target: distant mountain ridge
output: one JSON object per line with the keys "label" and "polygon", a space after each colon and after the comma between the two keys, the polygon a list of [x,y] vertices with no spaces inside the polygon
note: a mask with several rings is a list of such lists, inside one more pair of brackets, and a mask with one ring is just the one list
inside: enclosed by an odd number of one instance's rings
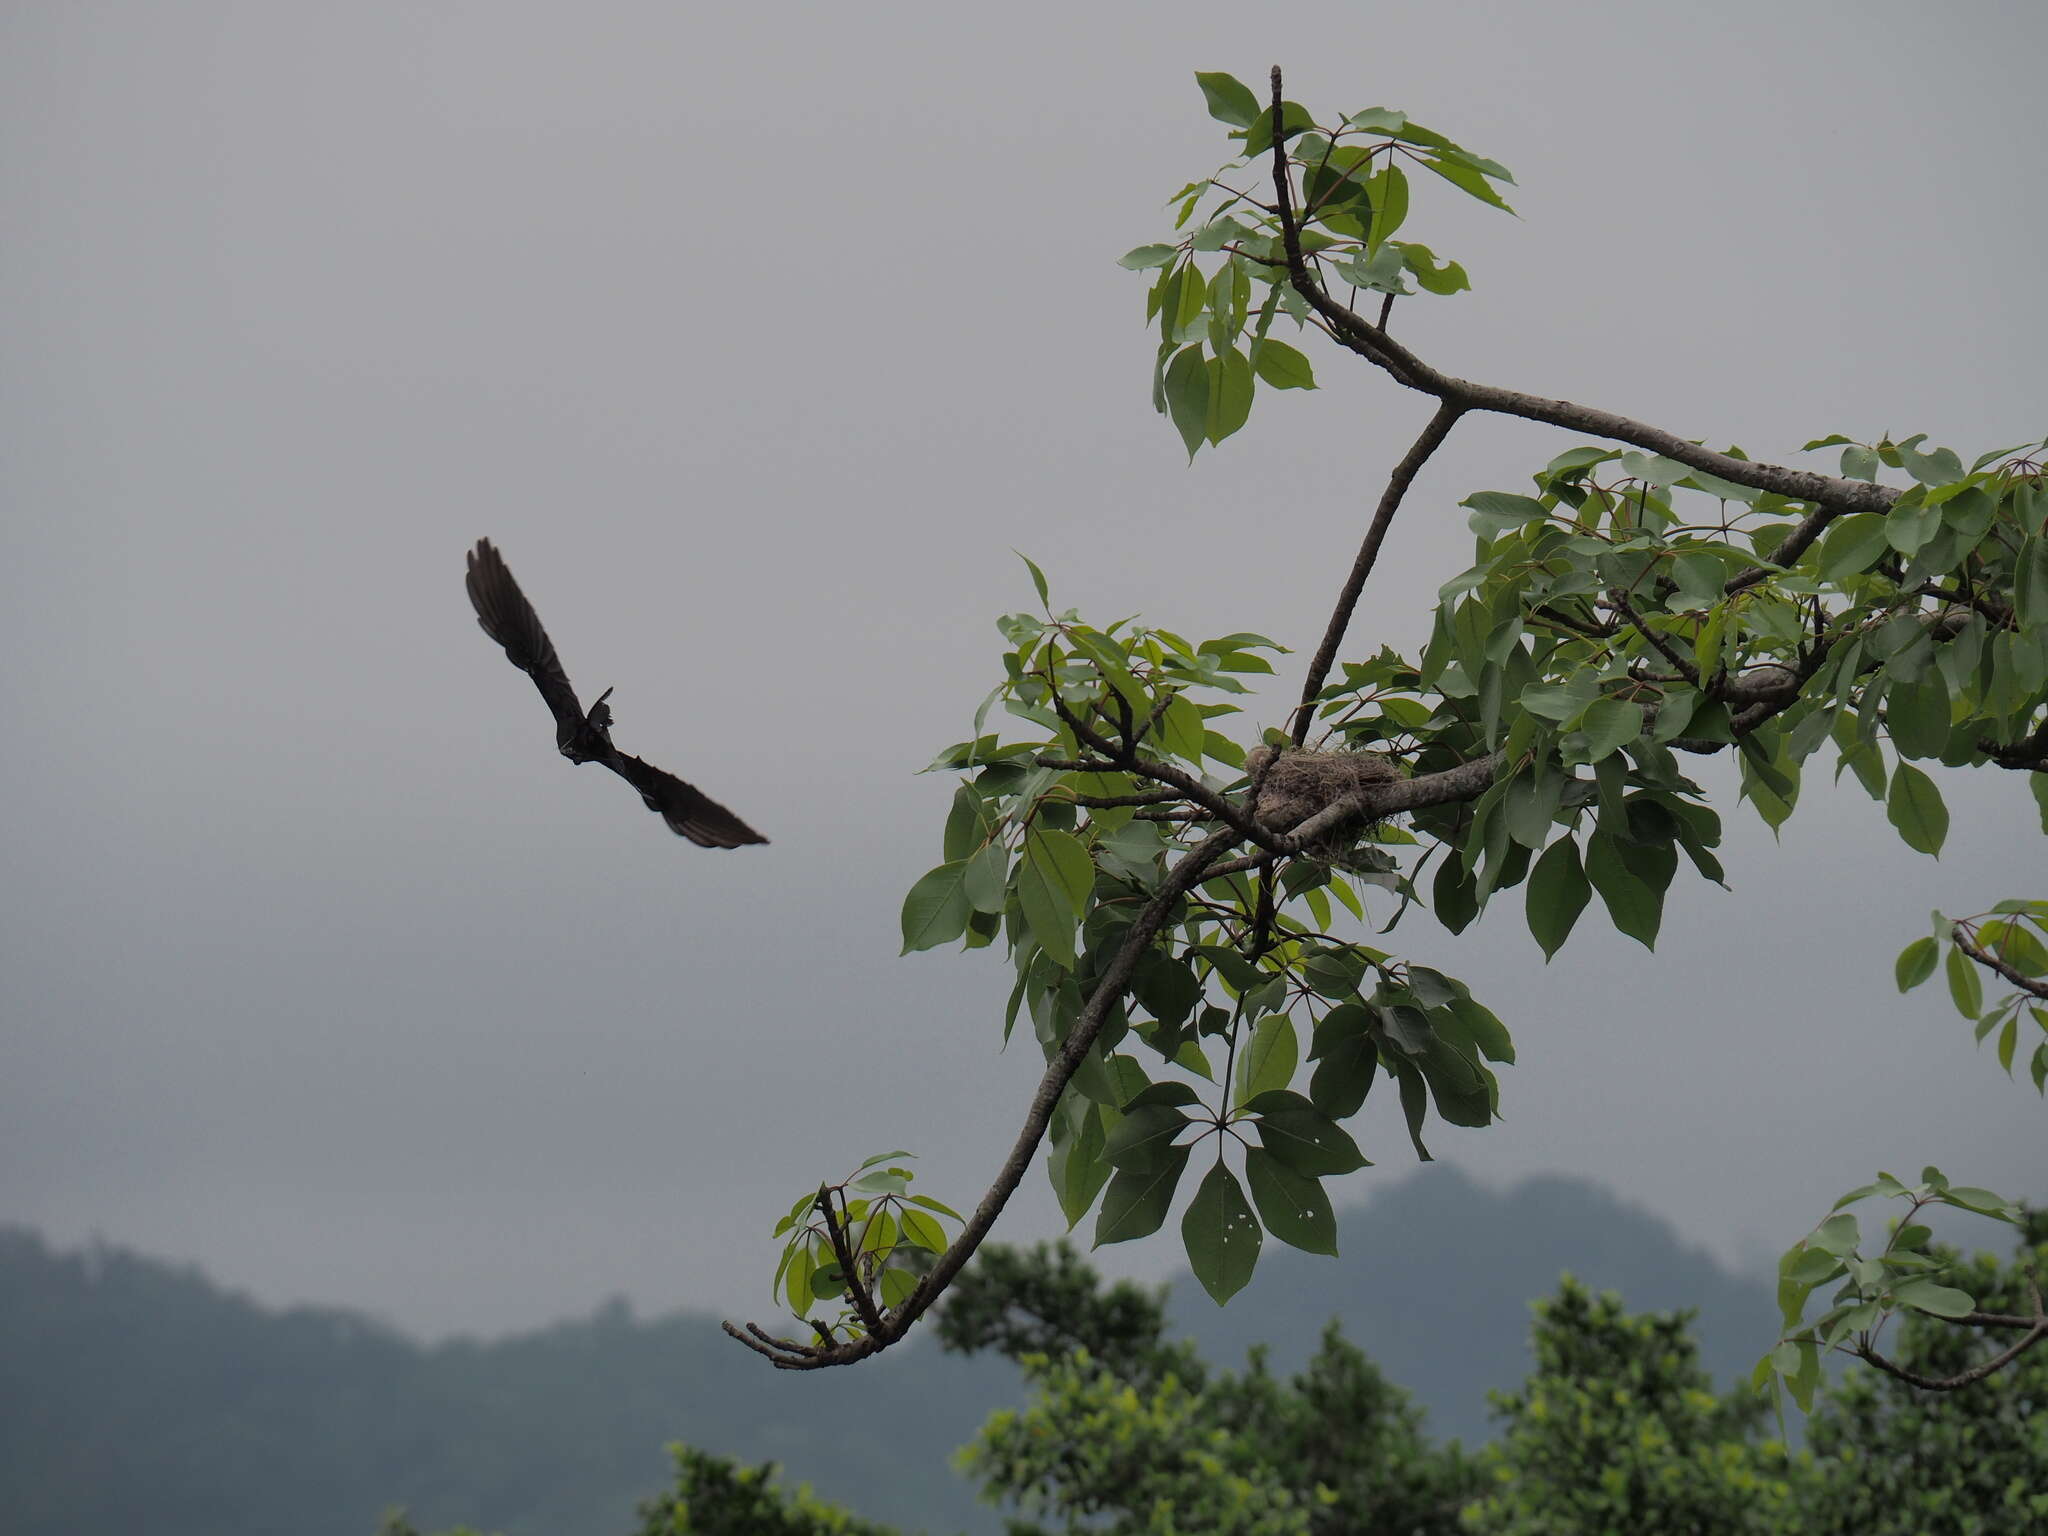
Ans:
{"label": "distant mountain ridge", "polygon": [[[853,1370],[807,1375],[775,1372],[722,1337],[712,1316],[687,1311],[641,1321],[619,1300],[582,1319],[500,1339],[423,1345],[368,1317],[337,1309],[263,1307],[186,1268],[102,1245],[60,1254],[24,1227],[0,1227],[0,1506],[16,1536],[80,1536],[133,1528],[164,1536],[370,1536],[382,1507],[403,1503],[425,1529],[463,1522],[510,1536],[624,1536],[634,1504],[666,1483],[665,1443],[679,1439],[751,1461],[775,1459],[787,1478],[907,1530],[994,1532],[1001,1524],[949,1465],[950,1454],[992,1410],[1022,1398],[1007,1362],[947,1357],[921,1341]],[[1657,1220],[1583,1180],[1543,1177],[1495,1194],[1453,1169],[1434,1164],[1340,1216],[1340,1260],[1317,1259],[1269,1244],[1251,1289],[1220,1311],[1190,1282],[1174,1286],[1174,1319],[1218,1365],[1239,1365],[1249,1344],[1269,1338],[1275,1369],[1294,1369],[1332,1313],[1385,1371],[1429,1408],[1433,1433],[1475,1439],[1485,1434],[1484,1388],[1515,1386],[1526,1368],[1527,1307],[1569,1269],[1597,1287],[1618,1287],[1633,1308],[1696,1306],[1706,1360],[1724,1379],[1751,1363],[1776,1330],[1768,1285],[1732,1276]]]}

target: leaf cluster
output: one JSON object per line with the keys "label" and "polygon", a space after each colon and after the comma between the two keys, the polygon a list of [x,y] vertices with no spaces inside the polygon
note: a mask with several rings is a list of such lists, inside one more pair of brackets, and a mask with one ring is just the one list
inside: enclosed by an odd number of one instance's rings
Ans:
{"label": "leaf cluster", "polygon": [[[840,1184],[825,1185],[796,1199],[773,1233],[786,1241],[770,1288],[827,1343],[836,1337],[858,1337],[868,1328],[870,1315],[900,1305],[948,1243],[944,1222],[960,1222],[960,1214],[933,1197],[908,1193],[915,1173],[894,1161],[913,1155],[899,1150],[870,1157]],[[812,1317],[812,1307],[819,1302],[839,1302],[843,1310],[829,1322]]]}
{"label": "leaf cluster", "polygon": [[[1955,920],[1934,912],[1932,934],[1909,943],[1896,960],[1895,977],[1901,993],[1918,986],[1941,967],[1954,1008],[1972,1025],[1979,1045],[1995,1032],[1997,1060],[2009,1077],[2021,1042],[2021,1014],[2048,1036],[2048,944],[2048,901],[2008,900],[1997,903],[1989,912]],[[2048,1094],[2048,1038],[2035,1044],[2028,1069],[2037,1093]],[[1989,967],[2016,987],[1986,1008],[1981,968]],[[2044,829],[2048,829],[2048,793],[2043,796]],[[2037,782],[2048,791],[2048,775],[2036,774]]]}
{"label": "leaf cluster", "polygon": [[[1203,444],[1218,444],[1246,424],[1259,383],[1274,389],[1315,388],[1313,366],[1298,348],[1269,334],[1283,313],[1299,330],[1311,324],[1308,305],[1287,280],[1287,258],[1278,210],[1235,182],[1250,182],[1274,144],[1274,116],[1245,85],[1224,72],[1196,74],[1212,116],[1230,126],[1242,156],[1213,175],[1188,184],[1170,198],[1180,239],[1137,247],[1119,260],[1126,269],[1158,272],[1147,295],[1146,318],[1159,328],[1153,387],[1154,407],[1171,419],[1192,458]],[[1283,104],[1280,135],[1304,185],[1299,241],[1328,283],[1391,299],[1417,290],[1447,296],[1471,287],[1464,268],[1421,243],[1393,238],[1409,218],[1409,170],[1426,171],[1482,202],[1512,213],[1495,186],[1514,181],[1508,170],[1391,109],[1372,108],[1320,127],[1298,103]]]}
{"label": "leaf cluster", "polygon": [[[1917,1219],[1929,1205],[1952,1208],[2018,1226],[2025,1222],[2022,1208],[1987,1189],[1951,1185],[1938,1168],[1927,1167],[1918,1185],[1908,1186],[1888,1173],[1840,1197],[1827,1218],[1785,1252],[1779,1263],[1778,1298],[1785,1330],[1776,1346],[1756,1363],[1751,1385],[1774,1392],[1786,1390],[1803,1413],[1809,1411],[1821,1380],[1824,1354],[1833,1351],[1869,1357],[1891,1316],[1901,1311],[1950,1320],[1970,1320],[1979,1308],[1978,1298],[1956,1283],[1956,1254],[1932,1246],[1932,1228]],[[1876,1196],[1907,1201],[1907,1211],[1881,1237],[1864,1235],[1857,1217],[1845,1208]],[[1812,1293],[1826,1285],[1836,1285],[1825,1311],[1809,1322],[1804,1317]]]}

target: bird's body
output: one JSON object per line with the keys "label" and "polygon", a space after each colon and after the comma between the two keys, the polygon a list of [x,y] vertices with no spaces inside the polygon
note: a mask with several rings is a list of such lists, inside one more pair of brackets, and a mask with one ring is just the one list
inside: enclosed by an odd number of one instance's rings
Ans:
{"label": "bird's body", "polygon": [[573,763],[599,762],[628,781],[675,833],[702,847],[731,848],[768,841],[730,811],[675,776],[616,749],[609,735],[613,723],[608,690],[585,712],[538,617],[490,540],[482,538],[467,559],[466,587],[483,631],[505,649],[508,658],[531,677],[555,717],[557,749]]}

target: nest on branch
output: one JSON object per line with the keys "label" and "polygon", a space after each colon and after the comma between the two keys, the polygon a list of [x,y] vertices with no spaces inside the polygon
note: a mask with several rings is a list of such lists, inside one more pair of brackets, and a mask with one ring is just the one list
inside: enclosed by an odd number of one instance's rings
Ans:
{"label": "nest on branch", "polygon": [[[1286,832],[1340,800],[1362,791],[1405,777],[1399,761],[1382,754],[1360,751],[1317,751],[1295,748],[1276,754],[1273,748],[1261,745],[1246,754],[1245,772],[1256,780],[1263,766],[1265,775],[1252,815],[1259,825],[1273,832]],[[1355,848],[1373,823],[1366,820],[1345,824],[1316,839],[1309,852],[1321,859],[1338,859]]]}

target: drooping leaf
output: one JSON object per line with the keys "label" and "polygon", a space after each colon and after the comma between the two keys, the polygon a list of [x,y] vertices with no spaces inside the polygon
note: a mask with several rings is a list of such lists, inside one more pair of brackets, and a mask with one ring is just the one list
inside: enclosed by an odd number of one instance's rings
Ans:
{"label": "drooping leaf", "polygon": [[1260,1148],[1251,1148],[1246,1155],[1246,1173],[1251,1195],[1266,1229],[1291,1246],[1310,1252],[1334,1256],[1338,1253],[1336,1223],[1331,1203],[1319,1180],[1299,1173]]}
{"label": "drooping leaf", "polygon": [[1208,384],[1204,430],[1208,441],[1218,443],[1240,430],[1249,418],[1254,396],[1254,377],[1252,368],[1245,355],[1234,346],[1229,346],[1207,362]]}
{"label": "drooping leaf", "polygon": [[1235,1175],[1219,1160],[1205,1175],[1183,1218],[1182,1231],[1191,1269],[1210,1296],[1221,1306],[1250,1280],[1262,1245],[1263,1231]]}
{"label": "drooping leaf", "polygon": [[1206,438],[1209,403],[1210,374],[1199,345],[1188,345],[1175,354],[1165,373],[1164,391],[1171,420],[1181,436],[1191,460]]}
{"label": "drooping leaf", "polygon": [[1342,1120],[1357,1112],[1366,1098],[1377,1069],[1378,1049],[1369,1032],[1370,1017],[1364,1005],[1354,1002],[1341,1003],[1316,1024],[1310,1055],[1318,1062],[1310,1081],[1310,1101],[1332,1119]]}
{"label": "drooping leaf", "polygon": [[1253,350],[1252,363],[1259,380],[1276,389],[1312,389],[1316,387],[1310,360],[1297,349],[1276,339],[1268,338],[1258,343]]}
{"label": "drooping leaf", "polygon": [[1132,1107],[1107,1134],[1102,1155],[1111,1166],[1120,1170],[1147,1167],[1168,1159],[1176,1149],[1174,1140],[1191,1122],[1182,1109],[1170,1104],[1155,1103]]}
{"label": "drooping leaf", "polygon": [[1024,843],[1025,863],[1042,871],[1049,886],[1063,897],[1076,918],[1085,914],[1093,885],[1094,869],[1086,848],[1074,834],[1035,824]]}
{"label": "drooping leaf", "polygon": [[1584,874],[1602,899],[1616,928],[1652,949],[1661,923],[1662,892],[1651,889],[1628,865],[1614,836],[1601,830],[1589,838]]}
{"label": "drooping leaf", "polygon": [[1910,763],[1901,761],[1896,767],[1886,801],[1887,817],[1909,848],[1937,857],[1948,831],[1949,818],[1939,790],[1927,774]]}
{"label": "drooping leaf", "polygon": [[1932,937],[1922,937],[1905,947],[1900,953],[1895,964],[1895,979],[1898,991],[1903,993],[1919,985],[1931,976],[1938,963],[1939,947]]}
{"label": "drooping leaf", "polygon": [[1260,101],[1250,89],[1230,74],[1222,72],[1196,72],[1195,78],[1202,91],[1211,117],[1237,128],[1249,128],[1260,116]]}
{"label": "drooping leaf", "polygon": [[1192,1148],[1180,1146],[1153,1163],[1116,1172],[1104,1194],[1094,1237],[1095,1246],[1147,1237],[1162,1225]]}
{"label": "drooping leaf", "polygon": [[1299,1063],[1299,1046],[1292,1020],[1280,1012],[1260,1020],[1248,1045],[1243,1048],[1239,1070],[1239,1102],[1248,1102],[1266,1092],[1287,1088]]}
{"label": "drooping leaf", "polygon": [[900,917],[903,940],[902,954],[933,948],[960,938],[966,929],[970,906],[964,888],[965,860],[959,860],[940,865],[918,880],[905,898]]}
{"label": "drooping leaf", "polygon": [[1350,1135],[1307,1099],[1293,1093],[1272,1093],[1248,1106],[1258,1112],[1254,1121],[1265,1149],[1298,1173],[1317,1177],[1351,1172],[1367,1164]]}
{"label": "drooping leaf", "polygon": [[1050,960],[1070,972],[1078,962],[1075,944],[1076,917],[1063,889],[1056,884],[1045,863],[1028,859],[1021,861],[1016,873],[1016,887],[1020,912],[1029,931]]}
{"label": "drooping leaf", "polygon": [[1960,948],[1950,948],[1944,963],[1945,974],[1951,999],[1958,1012],[1967,1020],[1976,1020],[1983,1008],[1982,981],[1976,968]]}

